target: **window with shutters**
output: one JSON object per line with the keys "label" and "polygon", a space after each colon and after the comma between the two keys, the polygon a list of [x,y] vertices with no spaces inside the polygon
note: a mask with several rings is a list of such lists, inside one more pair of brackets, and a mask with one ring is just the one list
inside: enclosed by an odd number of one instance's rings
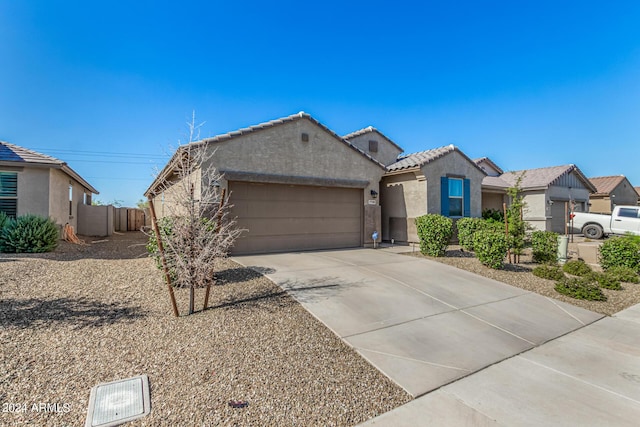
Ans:
{"label": "window with shutters", "polygon": [[463,217],[463,180],[456,178],[449,178],[448,182],[449,198],[449,217]]}
{"label": "window with shutters", "polygon": [[15,219],[17,213],[17,172],[0,172],[0,211]]}

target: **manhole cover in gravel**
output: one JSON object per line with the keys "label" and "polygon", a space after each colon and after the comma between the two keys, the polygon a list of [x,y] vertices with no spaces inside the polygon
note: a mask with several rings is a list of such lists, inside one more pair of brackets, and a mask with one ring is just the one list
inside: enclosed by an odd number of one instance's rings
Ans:
{"label": "manhole cover in gravel", "polygon": [[129,421],[146,416],[150,411],[150,400],[148,379],[147,374],[135,377],[96,385],[91,390],[88,412],[85,427],[103,427],[116,426]]}

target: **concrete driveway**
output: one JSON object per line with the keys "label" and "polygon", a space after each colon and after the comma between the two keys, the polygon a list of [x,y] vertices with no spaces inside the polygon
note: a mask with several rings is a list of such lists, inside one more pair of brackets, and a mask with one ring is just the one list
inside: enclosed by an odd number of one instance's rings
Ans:
{"label": "concrete driveway", "polygon": [[[381,371],[415,397],[420,396],[594,322],[602,317],[598,314],[433,261],[397,254],[386,250],[354,249],[234,257],[236,261],[263,273],[289,292],[313,314]],[[504,381],[517,381],[510,374],[516,375],[521,370],[528,375],[536,375],[537,364],[528,362],[523,366],[514,366],[514,371],[505,374]],[[392,419],[390,425],[398,424],[399,419]],[[415,425],[416,419],[409,416],[409,420]],[[482,395],[482,388],[475,390]]]}

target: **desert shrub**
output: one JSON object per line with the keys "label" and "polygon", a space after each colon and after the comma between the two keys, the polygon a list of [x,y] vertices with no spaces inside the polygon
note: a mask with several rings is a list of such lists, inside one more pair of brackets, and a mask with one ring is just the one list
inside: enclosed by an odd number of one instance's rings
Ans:
{"label": "desert shrub", "polygon": [[474,240],[474,247],[476,255],[480,262],[484,265],[494,269],[500,269],[503,267],[508,248],[506,236],[501,232],[497,232],[489,230],[482,230],[475,233]]}
{"label": "desert shrub", "polygon": [[437,257],[444,256],[453,232],[453,221],[449,218],[436,214],[429,214],[416,218],[417,233],[420,239],[420,250],[422,254]]}
{"label": "desert shrub", "polygon": [[617,266],[608,268],[605,272],[614,277],[621,282],[632,283],[640,283],[640,278],[634,269],[624,266]]}
{"label": "desert shrub", "polygon": [[492,220],[494,221],[503,223],[504,221],[504,215],[503,211],[495,209],[484,209],[482,212],[482,218],[486,220]]}
{"label": "desert shrub", "polygon": [[573,298],[594,301],[606,301],[607,298],[602,291],[599,286],[588,279],[582,278],[577,278],[565,278],[556,283],[555,290],[561,294],[569,296]]}
{"label": "desert shrub", "polygon": [[532,272],[535,276],[546,279],[558,281],[563,279],[565,276],[560,267],[556,265],[541,265],[534,268]]}
{"label": "desert shrub", "polygon": [[33,253],[50,252],[56,248],[59,240],[59,228],[51,219],[42,217],[35,215],[25,215],[19,217],[15,220],[11,219],[5,222],[4,226],[0,231],[0,251],[17,253],[22,252]]}
{"label": "desert shrub", "polygon": [[615,267],[621,266],[628,267],[637,272],[640,271],[640,243],[637,237],[628,235],[621,237],[612,237],[605,241],[599,248],[599,257],[601,266],[606,270]]}
{"label": "desert shrub", "polygon": [[599,287],[607,289],[616,290],[620,290],[622,289],[620,280],[613,276],[607,273],[592,272],[584,276],[585,280],[589,280],[593,283],[597,283]]}
{"label": "desert shrub", "polygon": [[591,267],[587,265],[584,261],[580,260],[569,260],[564,264],[562,268],[564,272],[577,276],[584,276],[592,272]]}
{"label": "desert shrub", "polygon": [[[163,269],[159,250],[158,243],[155,233],[151,232],[153,233],[149,233],[149,239],[147,243],[146,248],[150,255],[155,259],[156,265],[158,269]],[[158,219],[157,223],[161,238],[164,242],[171,235],[172,227],[172,222],[173,222],[171,217],[165,217]],[[170,253],[165,253],[165,256],[170,256]]]}
{"label": "desert shrub", "polygon": [[1,231],[4,227],[11,219],[4,211],[0,211],[0,229]]}
{"label": "desert shrub", "polygon": [[472,218],[466,217],[458,220],[456,224],[458,232],[458,239],[460,246],[466,250],[473,251],[473,238],[476,231],[480,229],[485,221],[480,218]]}
{"label": "desert shrub", "polygon": [[558,244],[558,233],[547,231],[534,231],[531,235],[533,261],[538,263],[555,262],[557,258]]}

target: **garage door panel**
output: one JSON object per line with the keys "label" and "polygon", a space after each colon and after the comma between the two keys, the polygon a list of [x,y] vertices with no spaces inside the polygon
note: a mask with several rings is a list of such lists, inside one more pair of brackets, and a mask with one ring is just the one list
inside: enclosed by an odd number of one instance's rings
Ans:
{"label": "garage door panel", "polygon": [[[258,201],[252,202],[242,201],[242,203],[234,203],[234,209],[239,217],[250,218],[259,218],[268,212],[268,218],[289,218],[294,217],[307,218],[318,217],[322,218],[327,216],[327,209],[326,204],[317,202],[303,202],[283,201],[279,202],[273,201],[268,202],[262,201]],[[331,205],[331,218],[348,218],[359,217],[361,212],[361,208],[359,204],[336,203]]]}
{"label": "garage door panel", "polygon": [[558,233],[564,233],[565,229],[565,201],[554,200],[551,206],[551,231]]}
{"label": "garage door panel", "polygon": [[307,236],[323,234],[351,233],[360,228],[360,220],[356,218],[311,218],[307,219],[303,218],[265,218],[255,219],[247,220],[238,219],[237,224],[238,228],[248,230],[247,234],[253,236],[287,236],[300,235]]}
{"label": "garage door panel", "polygon": [[330,249],[338,247],[353,247],[353,241],[360,238],[360,233],[344,233],[346,234],[329,236],[325,235],[305,236],[260,236],[242,237],[237,240],[233,252],[236,253],[248,253],[265,252],[265,248],[272,248],[272,252],[278,250],[287,251],[325,249]]}
{"label": "garage door panel", "polygon": [[271,184],[258,184],[243,182],[230,182],[230,186],[232,208],[231,217],[237,217],[238,227],[247,230],[237,241],[233,253],[242,253],[350,247],[360,246],[362,239],[362,211],[363,197],[361,189],[319,187]]}

